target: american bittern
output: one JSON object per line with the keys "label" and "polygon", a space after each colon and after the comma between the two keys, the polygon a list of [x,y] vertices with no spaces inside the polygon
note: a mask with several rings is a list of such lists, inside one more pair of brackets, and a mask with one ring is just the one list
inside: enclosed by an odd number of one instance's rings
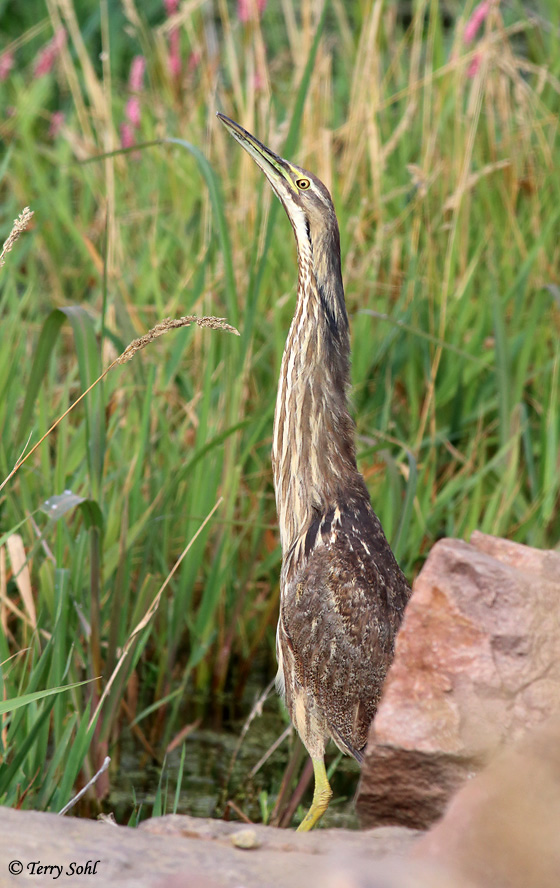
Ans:
{"label": "american bittern", "polygon": [[263,171],[289,217],[296,239],[299,271],[296,309],[283,354],[274,421],[272,460],[282,551],[280,616],[277,630],[278,688],[284,695],[293,723],[313,761],[315,784],[312,806],[298,829],[310,830],[324,813],[332,795],[324,764],[324,753],[329,737],[344,752],[362,762],[370,723],[376,711],[383,681],[393,654],[394,641],[409,594],[409,586],[398,565],[371,504],[366,485],[357,468],[353,424],[348,409],[350,339],[341,270],[339,231],[332,200],[326,187],[315,176],[275,154],[235,122],[218,113],[223,124]]}

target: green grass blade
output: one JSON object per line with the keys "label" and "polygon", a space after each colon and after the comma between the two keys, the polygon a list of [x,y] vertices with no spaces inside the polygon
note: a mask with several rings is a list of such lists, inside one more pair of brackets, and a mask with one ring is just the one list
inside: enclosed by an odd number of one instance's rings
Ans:
{"label": "green grass blade", "polygon": [[186,750],[186,745],[184,742],[181,749],[181,755],[177,777],[176,789],[172,813],[177,814],[179,809],[180,797],[182,785]]}
{"label": "green grass blade", "polygon": [[397,531],[393,541],[393,550],[398,562],[402,559],[407,548],[407,543],[410,525],[411,525],[418,480],[417,463],[412,453],[407,450],[408,465],[409,471],[404,500],[402,507],[401,516]]}
{"label": "green grass blade", "polygon": [[65,691],[85,685],[89,680],[73,683],[65,686],[41,690],[26,694],[24,694],[17,698],[0,701],[0,715],[13,711],[54,694],[59,694]]}
{"label": "green grass blade", "polygon": [[221,257],[224,264],[228,313],[228,322],[234,326],[238,326],[239,320],[239,315],[231,246],[224,208],[224,204],[219,182],[210,164],[207,159],[198,147],[185,140],[177,138],[168,138],[164,140],[167,144],[176,144],[188,150],[195,159],[207,186],[216,224],[221,253]]}
{"label": "green grass blade", "polygon": [[[103,388],[103,383],[99,382],[85,400],[87,448],[90,484],[92,493],[91,498],[97,502],[101,501],[103,467],[105,454],[105,426]],[[93,319],[87,311],[80,306],[66,306],[60,310],[70,322],[73,330],[75,347],[78,360],[82,390],[89,388],[101,373],[100,360]]]}
{"label": "green grass blade", "polygon": [[26,388],[25,397],[16,433],[16,442],[22,442],[28,437],[32,414],[37,396],[45,377],[48,364],[56,344],[59,331],[65,319],[64,315],[57,309],[49,314],[43,324],[35,352],[28,382]]}

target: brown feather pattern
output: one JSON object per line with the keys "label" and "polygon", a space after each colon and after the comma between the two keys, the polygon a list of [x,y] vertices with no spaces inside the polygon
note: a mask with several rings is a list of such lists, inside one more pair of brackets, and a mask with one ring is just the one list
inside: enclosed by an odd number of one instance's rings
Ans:
{"label": "brown feather pattern", "polygon": [[327,188],[308,172],[302,171],[315,185],[313,194],[306,191],[300,205],[304,205],[305,226],[295,222],[288,197],[279,194],[296,234],[299,270],[297,302],[283,357],[276,405],[273,462],[276,496],[283,553],[280,614],[277,639],[279,665],[278,684],[283,693],[293,721],[312,758],[322,757],[329,736],[344,751],[362,760],[369,725],[375,713],[387,669],[393,654],[394,640],[410,591],[371,505],[367,488],[356,467],[354,429],[347,405],[350,342],[341,273],[338,224]]}

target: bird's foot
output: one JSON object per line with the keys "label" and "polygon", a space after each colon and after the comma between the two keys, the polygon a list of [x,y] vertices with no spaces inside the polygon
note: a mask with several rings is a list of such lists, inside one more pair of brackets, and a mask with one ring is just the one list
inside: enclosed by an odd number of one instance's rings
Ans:
{"label": "bird's foot", "polygon": [[308,831],[313,828],[326,811],[333,793],[329,783],[323,759],[313,759],[313,764],[315,780],[314,794],[311,806],[301,824],[298,826],[297,831]]}

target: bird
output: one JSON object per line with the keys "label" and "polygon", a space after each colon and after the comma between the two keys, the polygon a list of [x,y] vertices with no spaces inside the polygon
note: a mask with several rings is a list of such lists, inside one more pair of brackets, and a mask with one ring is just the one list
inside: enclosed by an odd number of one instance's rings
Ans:
{"label": "bird", "polygon": [[276,640],[278,667],[276,685],[287,706],[290,717],[313,763],[314,785],[312,804],[297,830],[310,831],[324,814],[332,796],[324,759],[327,743],[331,738],[339,749],[362,763],[371,721],[375,715],[386,673],[393,656],[395,639],[411,589],[389,545],[356,462],[355,426],[349,411],[350,339],[342,276],[339,227],[330,192],[316,176],[276,154],[233,120],[218,112],[217,117],[262,170],[284,208],[295,234],[298,268],[296,305],[281,361],[273,429],[272,467],[282,555],[279,616]]}

